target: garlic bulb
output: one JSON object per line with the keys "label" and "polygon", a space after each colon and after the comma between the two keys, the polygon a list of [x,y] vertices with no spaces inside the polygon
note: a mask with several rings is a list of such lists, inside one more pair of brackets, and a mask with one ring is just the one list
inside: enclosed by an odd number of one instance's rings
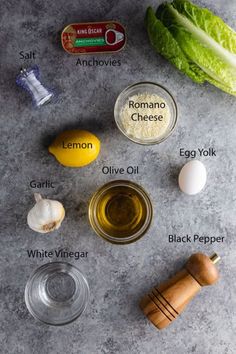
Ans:
{"label": "garlic bulb", "polygon": [[65,216],[65,211],[63,206],[60,202],[53,200],[43,199],[39,193],[35,193],[34,195],[36,202],[34,206],[29,212],[27,218],[27,222],[29,227],[33,230],[40,233],[47,233],[55,230],[59,228]]}

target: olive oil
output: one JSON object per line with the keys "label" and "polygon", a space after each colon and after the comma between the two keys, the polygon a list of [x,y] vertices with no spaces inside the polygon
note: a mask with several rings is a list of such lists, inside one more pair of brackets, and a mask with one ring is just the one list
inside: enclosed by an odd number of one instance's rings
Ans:
{"label": "olive oil", "polygon": [[128,186],[119,186],[106,190],[98,204],[97,211],[97,218],[102,229],[108,234],[114,237],[118,237],[120,238],[129,236],[133,234],[139,230],[142,226],[146,218],[147,210],[146,206],[143,200],[141,199],[139,194],[132,188]]}
{"label": "olive oil", "polygon": [[94,196],[91,201],[89,211],[90,221],[94,229],[97,233],[111,242],[116,243],[127,243],[132,242],[141,237],[146,230],[150,223],[152,214],[152,209],[150,201],[143,189],[134,183],[126,181],[115,181],[107,184],[100,189]]}

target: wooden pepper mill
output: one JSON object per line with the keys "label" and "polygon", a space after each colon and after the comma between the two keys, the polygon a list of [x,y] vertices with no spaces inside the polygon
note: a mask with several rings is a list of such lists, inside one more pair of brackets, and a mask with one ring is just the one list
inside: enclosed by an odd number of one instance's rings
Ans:
{"label": "wooden pepper mill", "polygon": [[151,292],[142,299],[140,305],[141,309],[148,318],[158,329],[162,329],[166,327],[174,321],[194,296],[200,291],[202,286],[212,285],[219,279],[218,271],[215,265],[219,260],[220,258],[216,253],[210,257],[200,253],[196,253],[189,258],[184,268],[175,275],[174,277],[160,285],[153,288]]}

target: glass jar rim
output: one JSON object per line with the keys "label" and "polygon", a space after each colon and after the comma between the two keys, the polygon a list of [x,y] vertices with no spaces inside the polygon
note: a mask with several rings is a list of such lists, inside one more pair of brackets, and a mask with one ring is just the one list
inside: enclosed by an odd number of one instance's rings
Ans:
{"label": "glass jar rim", "polygon": [[[126,180],[114,180],[104,184],[98,189],[93,195],[90,201],[89,206],[89,220],[92,227],[96,234],[111,243],[116,244],[122,245],[132,243],[136,241],[142,237],[150,227],[153,215],[153,210],[151,201],[146,191],[138,184],[132,181]],[[103,194],[108,190],[118,186],[132,187],[139,195],[145,203],[147,212],[146,218],[143,224],[139,230],[135,233],[130,236],[125,237],[121,238],[115,237],[110,235],[103,230],[98,223],[96,217],[96,206],[98,201],[102,194]]]}
{"label": "glass jar rim", "polygon": [[[159,144],[167,139],[172,133],[175,129],[178,121],[178,109],[176,101],[171,93],[163,86],[154,82],[148,81],[143,81],[141,82],[137,82],[128,86],[123,90],[121,91],[116,100],[114,108],[114,115],[116,124],[121,133],[125,136],[131,141],[137,144],[142,145],[155,145]],[[165,93],[170,101],[170,102],[173,107],[173,116],[171,116],[172,124],[171,128],[167,130],[167,131],[162,137],[162,138],[153,139],[149,141],[147,141],[140,139],[135,138],[127,134],[127,132],[123,128],[120,123],[120,112],[118,112],[118,105],[122,99],[125,95],[126,94],[134,88],[143,86],[144,85],[155,87],[159,89]]]}
{"label": "glass jar rim", "polygon": [[[74,321],[83,314],[87,307],[90,295],[90,291],[88,283],[86,278],[80,270],[75,266],[67,262],[61,261],[55,261],[44,264],[33,271],[30,276],[26,284],[25,289],[24,295],[25,301],[26,306],[30,314],[37,320],[48,325],[56,326],[60,326],[68,324]],[[79,311],[74,311],[69,319],[69,317],[65,320],[61,320],[59,321],[52,318],[44,318],[44,313],[42,316],[37,313],[39,312],[35,309],[37,305],[33,300],[32,291],[39,291],[43,289],[47,285],[40,283],[40,275],[44,274],[45,271],[47,271],[53,275],[52,269],[54,268],[55,272],[61,272],[70,276],[74,281],[75,285],[82,284],[83,286],[83,296],[81,302]],[[74,274],[70,273],[70,270],[74,271]],[[76,280],[75,273],[78,278]],[[39,277],[39,279],[36,278]]]}

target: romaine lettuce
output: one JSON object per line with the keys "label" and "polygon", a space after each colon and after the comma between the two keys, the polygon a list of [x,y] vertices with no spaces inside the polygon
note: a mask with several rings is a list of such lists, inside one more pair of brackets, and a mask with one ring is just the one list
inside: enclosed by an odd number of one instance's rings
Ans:
{"label": "romaine lettuce", "polygon": [[211,83],[230,94],[236,95],[236,33],[220,18],[216,16],[207,9],[201,8],[186,0],[175,0],[171,3],[164,3],[158,7],[156,14],[149,6],[146,15],[146,25],[151,44],[157,51],[183,72],[196,82],[201,83],[207,81]]}

